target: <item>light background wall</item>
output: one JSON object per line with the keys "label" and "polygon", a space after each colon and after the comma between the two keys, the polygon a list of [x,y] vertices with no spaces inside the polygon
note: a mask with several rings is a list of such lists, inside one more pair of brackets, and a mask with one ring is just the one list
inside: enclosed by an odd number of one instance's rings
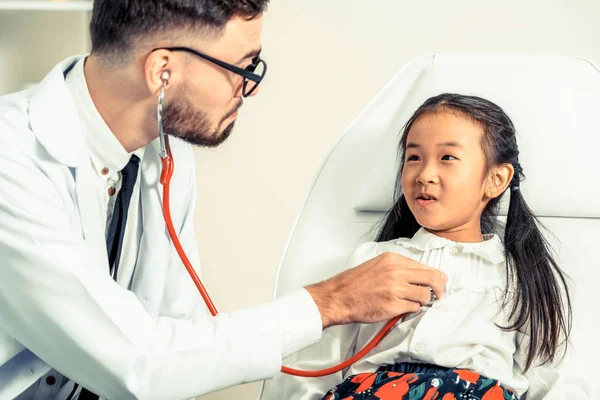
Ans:
{"label": "light background wall", "polygon": [[[267,301],[271,295],[278,263],[294,221],[321,162],[347,126],[403,64],[417,56],[428,53],[565,54],[584,56],[600,64],[600,1],[596,0],[490,0],[418,1],[396,0],[273,0],[266,17],[263,37],[264,57],[269,63],[269,72],[259,95],[247,102],[240,114],[237,129],[231,139],[217,150],[197,150],[199,193],[197,222],[205,280],[221,310],[231,310]],[[258,384],[249,384],[202,397],[209,400],[254,399]]]}
{"label": "light background wall", "polygon": [[89,18],[87,12],[47,11],[26,11],[0,10],[0,95],[23,89],[23,85],[38,82],[57,63],[70,55],[88,52],[89,44],[87,29]]}
{"label": "light background wall", "polygon": [[[264,22],[263,55],[269,64],[268,75],[258,96],[247,101],[242,109],[234,135],[219,149],[200,149],[196,150],[199,198],[196,220],[204,280],[219,310],[224,312],[261,303],[271,298],[278,263],[294,221],[321,161],[350,122],[404,63],[419,55],[429,53],[523,54],[559,54],[584,56],[600,64],[600,0],[510,0],[498,1],[466,0],[417,2],[404,0],[273,0]],[[87,14],[82,12],[28,12],[0,11],[0,94],[18,89],[23,83],[38,80],[57,62],[68,55],[88,51]],[[258,385],[254,383],[203,396],[203,400],[254,399]]]}

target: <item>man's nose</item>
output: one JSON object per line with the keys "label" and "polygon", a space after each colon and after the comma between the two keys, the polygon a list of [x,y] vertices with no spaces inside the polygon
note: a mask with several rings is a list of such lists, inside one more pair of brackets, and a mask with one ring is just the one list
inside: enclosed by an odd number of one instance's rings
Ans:
{"label": "man's nose", "polygon": [[256,86],[258,87],[255,87],[253,91],[248,97],[253,97],[257,95],[260,89],[260,85]]}
{"label": "man's nose", "polygon": [[[235,97],[243,97],[244,89],[244,81],[242,78],[242,82],[238,85],[237,89],[234,94]],[[248,97],[253,97],[257,95],[259,91],[260,87],[260,84],[253,89],[252,93],[249,94]],[[249,88],[250,88],[255,85],[254,82],[251,81],[247,84]]]}

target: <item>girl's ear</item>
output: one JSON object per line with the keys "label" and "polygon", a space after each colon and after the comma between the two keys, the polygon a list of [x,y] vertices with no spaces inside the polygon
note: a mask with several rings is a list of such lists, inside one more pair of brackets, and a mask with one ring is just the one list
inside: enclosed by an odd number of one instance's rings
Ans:
{"label": "girl's ear", "polygon": [[489,188],[486,188],[485,194],[488,199],[492,199],[497,197],[501,195],[507,188],[511,182],[514,175],[514,168],[511,163],[506,163],[498,166],[493,167],[488,177]]}

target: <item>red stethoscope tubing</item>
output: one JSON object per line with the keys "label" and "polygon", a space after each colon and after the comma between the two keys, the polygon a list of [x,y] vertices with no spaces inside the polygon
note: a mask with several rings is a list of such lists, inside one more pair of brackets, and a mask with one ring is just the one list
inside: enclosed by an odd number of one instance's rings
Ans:
{"label": "red stethoscope tubing", "polygon": [[[217,316],[218,312],[207,291],[196,273],[183,249],[173,225],[170,210],[170,183],[174,168],[174,162],[167,136],[165,138],[167,153],[165,157],[161,157],[162,165],[162,170],[160,178],[160,182],[163,186],[163,213],[167,229],[173,244],[181,260],[204,300],[210,312],[213,316]],[[298,370],[282,366],[281,372],[292,375],[307,377],[319,377],[329,375],[340,371],[350,366],[363,357],[372,349],[391,331],[402,315],[400,315],[388,321],[378,334],[360,351],[352,357],[340,364],[326,369],[311,371]]]}

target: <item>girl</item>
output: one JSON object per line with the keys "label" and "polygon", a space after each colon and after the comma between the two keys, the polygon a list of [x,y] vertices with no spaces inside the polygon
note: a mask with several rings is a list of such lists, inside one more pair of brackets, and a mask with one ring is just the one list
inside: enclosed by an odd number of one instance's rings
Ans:
{"label": "girl", "polygon": [[[277,381],[278,398],[293,399],[516,399],[529,389],[527,400],[543,399],[561,384],[557,372],[546,373],[537,368],[560,359],[563,352],[559,349],[568,340],[571,322],[571,305],[564,272],[559,268],[520,190],[523,175],[513,123],[499,106],[482,98],[455,94],[443,94],[427,100],[406,123],[400,143],[401,161],[399,171],[402,193],[386,217],[376,241],[363,244],[355,253],[349,266],[355,266],[384,252],[396,252],[441,270],[449,276],[444,296],[421,308],[419,312],[405,316],[380,344],[347,371],[322,378],[308,380],[286,376]],[[339,363],[363,347],[381,328],[383,324],[365,325],[355,324],[329,328],[317,345],[297,354],[285,362],[297,368],[317,369]],[[497,219],[500,199],[504,193],[511,198],[502,241],[498,235]],[[567,398],[563,387],[556,398]]]}

